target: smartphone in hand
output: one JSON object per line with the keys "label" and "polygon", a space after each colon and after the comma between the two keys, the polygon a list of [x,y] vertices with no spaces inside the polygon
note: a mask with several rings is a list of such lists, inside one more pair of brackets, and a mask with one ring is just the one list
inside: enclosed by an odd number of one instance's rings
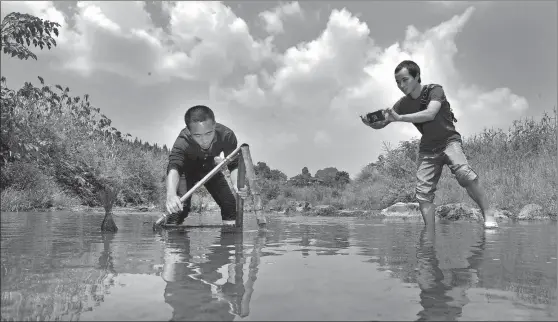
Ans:
{"label": "smartphone in hand", "polygon": [[385,120],[384,111],[382,110],[377,110],[377,111],[370,113],[366,114],[366,117],[369,123],[372,123]]}

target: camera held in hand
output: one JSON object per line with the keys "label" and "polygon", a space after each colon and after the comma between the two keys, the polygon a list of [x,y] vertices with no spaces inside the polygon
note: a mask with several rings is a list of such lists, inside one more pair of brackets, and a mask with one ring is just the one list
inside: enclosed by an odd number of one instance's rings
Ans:
{"label": "camera held in hand", "polygon": [[384,111],[382,110],[377,110],[377,111],[370,113],[369,112],[366,116],[369,123],[372,123],[385,120]]}

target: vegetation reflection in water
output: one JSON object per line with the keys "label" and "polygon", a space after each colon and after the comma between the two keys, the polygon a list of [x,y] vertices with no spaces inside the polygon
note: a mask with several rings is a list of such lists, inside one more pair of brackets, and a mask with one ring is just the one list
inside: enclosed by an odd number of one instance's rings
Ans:
{"label": "vegetation reflection in water", "polygon": [[439,320],[488,320],[509,318],[516,320],[555,320],[556,292],[556,223],[509,223],[496,232],[486,232],[476,224],[463,222],[439,223],[435,236],[428,235],[419,221],[395,222],[349,218],[272,217],[268,230],[258,230],[249,223],[256,221],[248,215],[244,232],[236,233],[230,228],[204,228],[169,230],[154,234],[148,224],[150,217],[141,215],[117,216],[115,220],[120,228],[117,234],[100,234],[98,228],[101,216],[71,213],[2,213],[2,320],[110,320],[269,320],[278,319]]}

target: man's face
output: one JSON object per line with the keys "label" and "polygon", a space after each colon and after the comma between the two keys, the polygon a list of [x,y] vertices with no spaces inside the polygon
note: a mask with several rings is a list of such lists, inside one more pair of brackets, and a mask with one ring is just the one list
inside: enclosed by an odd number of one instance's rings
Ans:
{"label": "man's face", "polygon": [[192,138],[200,145],[202,149],[206,150],[210,147],[215,135],[215,122],[212,120],[206,120],[202,122],[194,122],[189,124],[189,130]]}
{"label": "man's face", "polygon": [[417,80],[419,76],[420,75],[417,75],[417,79],[413,78],[409,73],[407,69],[408,68],[402,68],[399,72],[395,74],[395,77],[398,88],[406,95],[409,95],[416,87],[420,85]]}

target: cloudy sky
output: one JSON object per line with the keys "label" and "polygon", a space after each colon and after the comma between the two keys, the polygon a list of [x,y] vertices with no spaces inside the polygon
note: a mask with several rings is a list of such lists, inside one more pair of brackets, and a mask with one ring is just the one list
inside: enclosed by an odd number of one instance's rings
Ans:
{"label": "cloudy sky", "polygon": [[184,126],[183,115],[188,107],[203,103],[214,109],[218,121],[233,129],[241,142],[250,143],[253,161],[263,161],[293,177],[306,165],[312,174],[325,167],[334,166],[355,175],[382,152],[382,141],[395,145],[400,141],[419,136],[412,124],[395,123],[380,131],[371,130],[361,123],[358,115],[391,106],[401,95],[394,82],[393,71],[400,60],[413,59],[421,66],[423,83],[442,83],[458,120],[457,129],[467,137],[487,127],[508,128],[515,118],[540,117],[545,110],[550,114],[557,100],[557,4],[553,1],[467,2],[439,1],[354,1],[311,1],[289,2],[239,1],[212,2],[94,1],[81,2],[63,1],[2,1],[1,17],[15,10],[62,24],[57,47],[49,51],[36,49],[38,60],[21,61],[1,54],[1,67],[10,87],[19,87],[26,81],[38,82],[37,76],[43,76],[47,83],[68,86],[74,95],[89,94],[93,104],[112,120],[115,127],[145,141],[171,147],[177,135]]}

